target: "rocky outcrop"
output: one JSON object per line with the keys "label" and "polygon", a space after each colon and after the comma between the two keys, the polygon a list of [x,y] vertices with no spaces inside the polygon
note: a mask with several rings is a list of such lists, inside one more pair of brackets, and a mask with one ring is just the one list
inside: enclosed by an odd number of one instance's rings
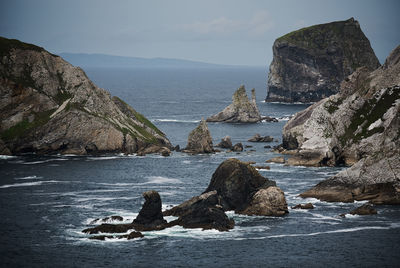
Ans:
{"label": "rocky outcrop", "polygon": [[163,218],[162,209],[162,204],[160,196],[158,192],[154,191],[148,191],[143,193],[143,197],[145,198],[145,202],[142,207],[137,217],[133,221],[136,230],[146,230],[163,229],[163,226],[168,222]]}
{"label": "rocky outcrop", "polygon": [[298,204],[290,208],[295,209],[314,209],[314,207],[312,203],[308,203],[304,204]]}
{"label": "rocky outcrop", "polygon": [[117,97],[111,97],[107,91],[96,86],[86,75],[82,69],[73,66],[58,56],[49,53],[42,48],[15,40],[0,37],[0,154],[17,154],[31,152],[46,154],[58,153],[73,154],[93,154],[122,152],[127,153],[134,153],[151,145],[156,145],[160,147],[171,147],[170,143],[163,133],[143,116]]}
{"label": "rocky outcrop", "polygon": [[273,60],[269,69],[267,102],[316,102],[331,95],[338,93],[341,81],[347,76],[354,72],[358,68],[364,66],[371,70],[378,68],[380,64],[372,49],[369,41],[362,31],[358,22],[352,18],[345,21],[340,21],[303,28],[285,35],[279,38],[274,42],[273,49]]}
{"label": "rocky outcrop", "polygon": [[233,210],[237,213],[250,215],[281,216],[288,212],[287,205],[283,192],[277,187],[275,182],[261,176],[256,169],[248,164],[235,159],[229,159],[222,162],[213,175],[209,185],[205,192],[216,190],[220,198],[220,203],[224,210]]}
{"label": "rocky outcrop", "polygon": [[222,138],[220,143],[215,146],[218,147],[228,149],[232,149],[233,145],[232,147],[232,142],[230,136],[224,136],[226,137]]}
{"label": "rocky outcrop", "polygon": [[238,143],[234,145],[232,149],[232,151],[237,152],[241,152],[243,151],[243,147],[242,143]]}
{"label": "rocky outcrop", "polygon": [[284,164],[285,162],[285,158],[282,156],[276,156],[278,157],[274,157],[270,159],[266,160],[266,163],[275,163]]}
{"label": "rocky outcrop", "polygon": [[248,140],[250,142],[270,142],[274,141],[273,137],[269,136],[265,136],[263,137],[258,133],[256,133],[253,137]]}
{"label": "rocky outcrop", "polygon": [[400,45],[390,55],[383,66],[372,72],[368,72],[367,68],[361,68],[344,80],[341,85],[341,92],[317,103],[297,114],[286,124],[283,130],[283,146],[287,149],[293,149],[296,153],[293,158],[288,160],[288,164],[319,166],[332,166],[345,164],[351,167],[324,181],[302,194],[303,197],[314,197],[328,201],[336,201],[351,202],[355,200],[370,200],[374,203],[385,204],[394,204],[399,203],[400,183],[400,133]]}
{"label": "rocky outcrop", "polygon": [[206,122],[203,118],[198,126],[193,130],[189,133],[187,146],[186,147],[183,151],[184,152],[194,154],[209,153],[213,153],[214,151],[213,147],[212,138]]}
{"label": "rocky outcrop", "polygon": [[255,95],[255,89],[252,89],[252,98],[250,102],[246,93],[245,86],[241,85],[232,96],[232,103],[228,106],[222,111],[217,114],[207,118],[207,122],[217,122],[240,123],[251,123],[260,122],[261,118],[256,102]]}

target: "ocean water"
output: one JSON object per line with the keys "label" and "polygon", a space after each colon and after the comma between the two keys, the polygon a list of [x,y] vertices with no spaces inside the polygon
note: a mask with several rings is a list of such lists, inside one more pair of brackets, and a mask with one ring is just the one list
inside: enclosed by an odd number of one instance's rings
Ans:
{"label": "ocean water", "polygon": [[273,136],[279,141],[270,144],[275,145],[281,142],[281,130],[288,117],[308,106],[265,103],[261,100],[265,98],[266,71],[262,68],[232,68],[227,69],[148,70],[132,69],[87,69],[87,74],[97,84],[123,99],[156,124],[169,138],[174,145],[185,146],[188,133],[204,118],[221,110],[231,102],[231,95],[240,84],[245,84],[247,89],[256,88],[258,104],[261,114],[281,118],[278,123],[238,124],[209,123],[209,127],[215,143],[228,134],[233,141],[252,146],[240,154],[223,152],[214,154],[193,156],[175,152],[169,157],[151,155],[143,157],[118,155],[109,155],[98,157],[84,156],[43,156],[27,155],[15,157],[0,157],[0,267],[9,267],[209,267],[395,267],[399,265],[400,227],[400,208],[395,206],[379,206],[377,215],[338,217],[363,203],[329,203],[311,199],[301,199],[297,195],[320,181],[337,173],[341,168],[320,168],[288,167],[281,164],[269,164],[271,170],[260,170],[261,174],[275,181],[285,193],[289,206],[312,201],[314,210],[290,210],[286,217],[243,216],[227,212],[235,221],[235,228],[228,232],[206,231],[176,227],[160,231],[144,232],[144,238],[129,241],[121,240],[93,241],[80,231],[91,226],[94,219],[115,215],[124,216],[124,222],[130,222],[136,217],[143,203],[142,192],[155,189],[160,193],[164,208],[178,204],[204,191],[218,165],[227,158],[235,157],[244,161],[256,161],[258,165],[266,165],[265,160],[277,156],[262,144],[246,142],[256,133]]}

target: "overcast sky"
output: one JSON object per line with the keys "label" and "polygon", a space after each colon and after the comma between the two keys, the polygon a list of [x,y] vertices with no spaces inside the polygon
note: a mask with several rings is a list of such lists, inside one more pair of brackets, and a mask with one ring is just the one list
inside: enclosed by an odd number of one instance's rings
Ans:
{"label": "overcast sky", "polygon": [[275,39],[291,31],[307,26],[339,20],[345,20],[353,17],[359,21],[362,29],[368,38],[380,61],[383,62],[392,49],[400,44],[400,0],[335,0],[329,1],[315,0],[293,1],[256,1],[182,0],[144,0],[140,1],[78,0],[24,0],[0,0],[0,35],[9,38],[14,38],[41,46],[54,53],[68,52],[79,53],[98,53],[124,56],[177,58],[224,64],[268,66],[272,59],[272,46]]}

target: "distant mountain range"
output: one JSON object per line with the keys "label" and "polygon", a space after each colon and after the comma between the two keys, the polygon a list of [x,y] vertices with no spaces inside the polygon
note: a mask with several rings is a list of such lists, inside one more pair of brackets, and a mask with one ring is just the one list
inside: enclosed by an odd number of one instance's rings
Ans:
{"label": "distant mountain range", "polygon": [[178,59],[162,58],[148,58],[132,57],[116,56],[101,54],[70,53],[60,53],[59,55],[67,61],[72,64],[76,66],[85,67],[96,67],[119,68],[210,68],[245,67],[243,66],[239,66],[223,65],[200,62],[195,61]]}

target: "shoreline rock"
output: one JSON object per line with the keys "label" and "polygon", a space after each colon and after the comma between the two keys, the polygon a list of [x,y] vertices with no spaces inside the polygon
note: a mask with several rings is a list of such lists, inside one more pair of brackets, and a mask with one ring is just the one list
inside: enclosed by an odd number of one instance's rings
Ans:
{"label": "shoreline rock", "polygon": [[212,117],[207,118],[207,122],[215,122],[238,123],[255,123],[260,121],[261,117],[256,103],[255,94],[255,89],[252,89],[252,97],[250,102],[248,98],[246,92],[245,88],[242,84],[235,92],[232,97],[232,103],[228,106],[222,111],[217,114],[210,116]]}

